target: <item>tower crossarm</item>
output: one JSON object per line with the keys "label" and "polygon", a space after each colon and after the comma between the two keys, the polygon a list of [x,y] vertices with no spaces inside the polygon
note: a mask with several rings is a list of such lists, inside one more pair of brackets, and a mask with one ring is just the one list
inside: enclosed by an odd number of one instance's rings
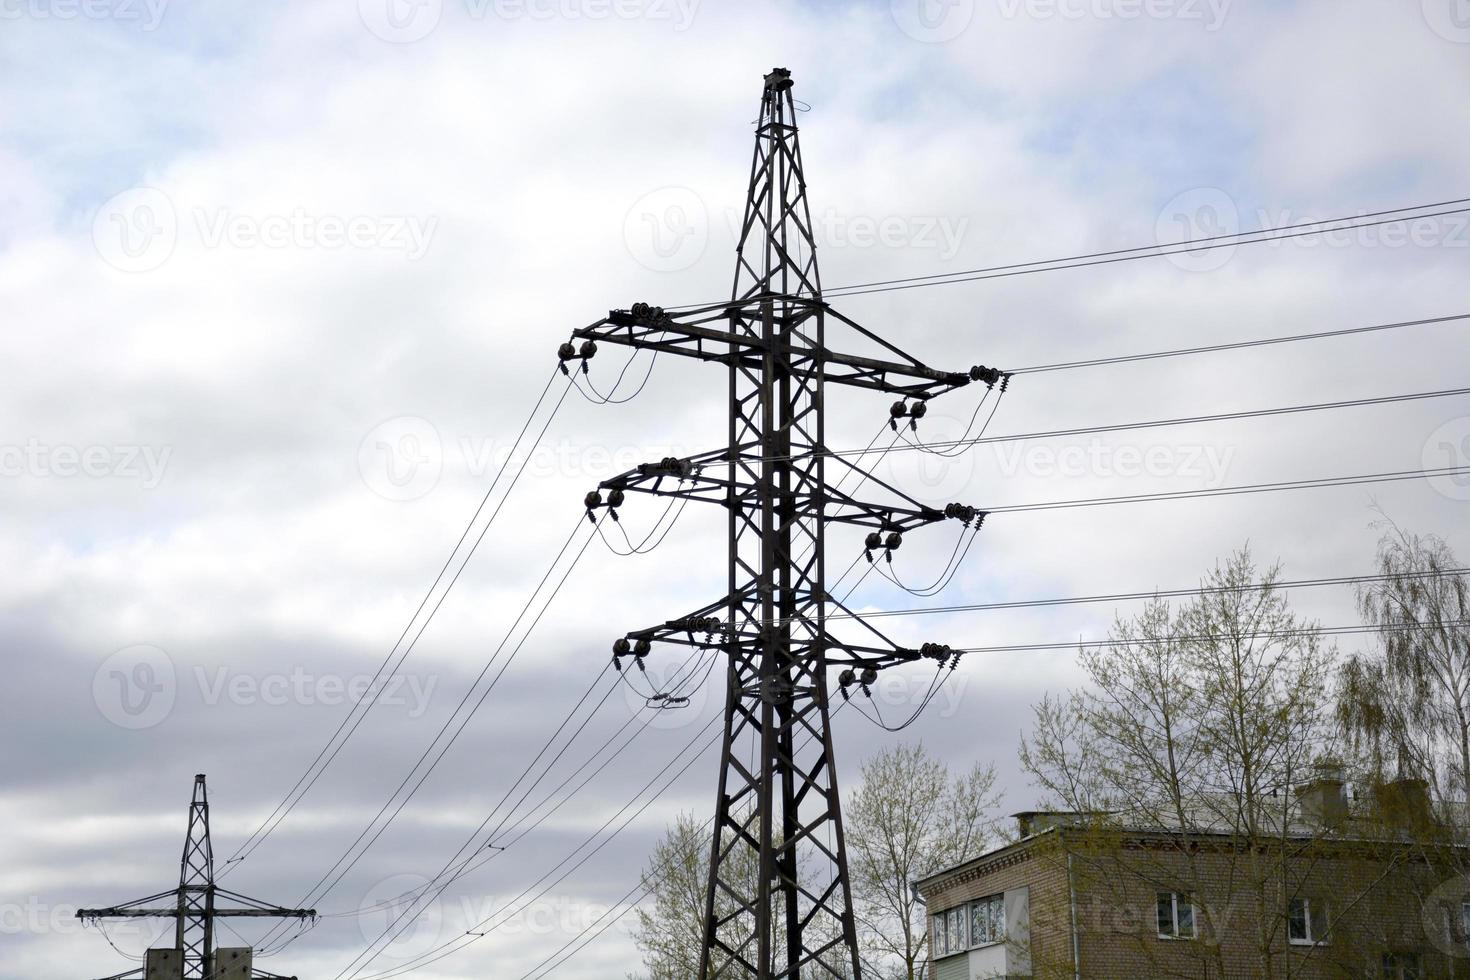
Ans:
{"label": "tower crossarm", "polygon": [[[733,483],[727,476],[700,471],[689,459],[670,459],[649,463],[601,482],[598,491],[588,495],[585,502],[589,512],[607,507],[616,511],[622,504],[621,494],[628,492],[729,506],[732,487],[737,501],[752,497],[761,489],[755,480],[739,479]],[[822,518],[829,523],[838,523],[883,532],[905,532],[944,520],[949,515],[945,511],[924,505],[896,490],[897,502],[876,503],[864,501],[827,486],[822,503]],[[793,514],[796,518],[817,516],[818,495],[793,492]]]}
{"label": "tower crossarm", "polygon": [[[767,354],[796,357],[793,376],[808,378],[820,377],[825,383],[846,385],[925,400],[980,380],[992,384],[1004,374],[998,369],[977,365],[965,371],[949,371],[932,368],[816,299],[791,295],[766,295],[673,313],[638,302],[632,308],[612,310],[607,317],[572,332],[579,345],[568,342],[558,350],[563,365],[592,359],[600,342],[726,364],[737,363],[756,371]],[[738,328],[740,318],[757,316],[773,303],[780,303],[798,323],[819,312],[849,326],[893,356],[886,359],[823,349],[810,366],[801,360],[812,356],[813,349],[762,337],[760,333]]]}

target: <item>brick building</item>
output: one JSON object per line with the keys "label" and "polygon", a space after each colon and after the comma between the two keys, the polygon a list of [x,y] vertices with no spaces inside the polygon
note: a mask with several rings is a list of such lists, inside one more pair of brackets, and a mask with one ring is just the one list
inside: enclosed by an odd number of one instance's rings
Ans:
{"label": "brick building", "polygon": [[1071,978],[1302,978],[1368,977],[1385,980],[1470,977],[1470,851],[1448,833],[1446,821],[1432,818],[1423,785],[1407,779],[1381,787],[1362,806],[1348,798],[1342,779],[1330,771],[1297,790],[1288,807],[1294,817],[1251,837],[1187,817],[1188,830],[1097,815],[1036,812],[1018,814],[1017,840],[913,884],[929,911],[930,965],[926,980],[976,980],[1006,977]]}

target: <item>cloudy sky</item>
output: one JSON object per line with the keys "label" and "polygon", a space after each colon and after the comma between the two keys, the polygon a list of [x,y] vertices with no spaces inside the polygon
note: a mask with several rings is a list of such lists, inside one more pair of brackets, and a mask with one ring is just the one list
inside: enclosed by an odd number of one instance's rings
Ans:
{"label": "cloudy sky", "polygon": [[[1470,197],[1470,9],[1463,0],[874,0],[854,3],[703,0],[316,0],[225,5],[163,0],[0,0],[0,638],[7,672],[0,693],[0,978],[55,980],[118,974],[155,938],[146,928],[80,929],[71,914],[173,886],[193,774],[209,773],[217,861],[235,856],[332,736],[414,612],[504,461],[570,330],[637,300],[673,305],[725,294],[763,72],[792,69],[824,281],[834,286],[1171,241]],[[689,510],[652,554],[619,558],[594,538],[532,633],[518,616],[570,533],[571,557],[589,538],[579,499],[598,480],[639,461],[716,445],[723,436],[723,379],[715,366],[663,360],[636,400],[603,407],[570,392],[507,497],[513,464],[485,511],[505,505],[392,684],[302,801],[224,880],[235,891],[327,913],[320,926],[258,965],[276,972],[332,979],[385,927],[387,900],[421,887],[483,823],[501,845],[356,977],[414,963],[424,979],[531,975],[632,887],[650,843],[679,810],[709,814],[716,772],[702,735],[719,704],[696,674],[688,708],[655,716],[602,672],[611,638],[718,598],[724,581],[721,515]],[[1470,228],[1463,214],[1268,245],[842,299],[840,308],[940,368],[1029,365],[1470,312]],[[1246,542],[1293,579],[1370,571],[1376,504],[1410,529],[1441,534],[1470,559],[1466,482],[1442,480],[994,516],[943,596],[917,601],[874,574],[852,596],[868,609],[1190,587],[1217,559]],[[1438,400],[981,448],[944,466],[895,453],[881,473],[927,503],[1011,504],[1470,464],[1470,402]],[[990,429],[999,434],[1431,391],[1465,385],[1465,326],[1451,323],[1333,340],[1016,378]],[[836,719],[843,775],[892,738],[920,738],[955,765],[994,761],[1013,810],[1036,802],[1014,759],[1031,702],[1076,680],[1070,654],[971,656],[914,728],[891,737],[851,710]],[[1115,609],[1094,605],[886,620],[897,640],[977,646],[1101,637]],[[861,447],[886,419],[887,399],[845,392],[830,402],[829,443]],[[638,965],[627,931],[616,927],[555,971],[562,978],[608,978]],[[952,524],[912,538],[894,559],[904,582],[932,581],[954,543]],[[1315,588],[1293,596],[1300,611],[1332,627],[1356,623],[1349,593]],[[936,402],[922,432],[935,439],[962,433],[974,392]],[[463,729],[382,835],[374,817],[428,758]],[[903,719],[929,679],[921,672],[879,692],[885,718]],[[634,498],[621,516],[639,538],[663,508]],[[653,657],[658,683],[702,666],[673,651]],[[592,695],[526,782],[515,782],[587,691]],[[591,382],[607,392],[623,360],[609,349],[592,362]],[[499,928],[442,960],[430,956],[484,919]],[[856,543],[834,535],[829,565],[846,567]]]}

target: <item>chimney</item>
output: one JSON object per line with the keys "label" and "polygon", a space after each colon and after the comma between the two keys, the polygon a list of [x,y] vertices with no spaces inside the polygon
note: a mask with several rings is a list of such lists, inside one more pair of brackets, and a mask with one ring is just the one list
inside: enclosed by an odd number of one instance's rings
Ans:
{"label": "chimney", "polygon": [[1068,811],[1026,811],[1011,815],[1016,819],[1020,837],[1024,838],[1056,828],[1078,827],[1084,825],[1089,817],[1096,818],[1096,813],[1092,815]]}
{"label": "chimney", "polygon": [[1424,779],[1401,776],[1396,779],[1374,786],[1374,796],[1380,816],[1387,825],[1399,829],[1422,832],[1431,828],[1434,822],[1428,784]]}
{"label": "chimney", "polygon": [[1305,819],[1320,827],[1339,827],[1345,822],[1349,814],[1343,767],[1337,760],[1325,759],[1313,764],[1314,776],[1310,781],[1297,787],[1296,792]]}

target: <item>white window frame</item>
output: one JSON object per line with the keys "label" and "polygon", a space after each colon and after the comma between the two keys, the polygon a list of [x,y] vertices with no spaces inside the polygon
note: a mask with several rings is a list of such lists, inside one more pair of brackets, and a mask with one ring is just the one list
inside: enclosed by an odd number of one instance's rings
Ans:
{"label": "white window frame", "polygon": [[[1330,932],[1330,906],[1323,900],[1315,900],[1309,897],[1297,897],[1290,900],[1288,904],[1287,927],[1288,944],[1296,946],[1317,946],[1326,944],[1325,933]],[[1291,935],[1293,914],[1295,907],[1301,905],[1306,934],[1305,938],[1298,938]],[[1314,935],[1313,921],[1319,916],[1324,925],[1324,936],[1320,937]],[[1314,904],[1318,905],[1314,914]]]}
{"label": "white window frame", "polygon": [[[1407,975],[1419,980],[1424,976],[1422,959],[1417,952],[1401,951],[1385,951],[1382,955],[1382,976],[1388,980],[1401,980]],[[1411,958],[1413,962],[1413,974],[1406,974],[1406,968],[1409,964],[1402,960]]]}
{"label": "white window frame", "polygon": [[[981,948],[1005,943],[1005,924],[1004,893],[998,893],[970,902],[967,907],[968,921],[970,925],[969,948]],[[976,911],[981,909],[986,923],[986,937],[982,940],[977,937],[973,928]]]}
{"label": "white window frame", "polygon": [[[948,949],[951,954],[963,952],[969,948],[970,944],[968,940],[969,926],[969,912],[967,904],[950,909],[946,913],[950,918],[947,931],[949,938]],[[958,932],[954,927],[957,922],[959,926]]]}
{"label": "white window frame", "polygon": [[[1198,910],[1187,894],[1170,891],[1156,892],[1155,921],[1158,938],[1162,940],[1179,941],[1195,940],[1198,935]],[[1158,923],[1158,907],[1167,895],[1171,903],[1171,920],[1172,932],[1157,931]],[[1182,906],[1189,910],[1190,931],[1187,935],[1181,932],[1179,911]]]}

